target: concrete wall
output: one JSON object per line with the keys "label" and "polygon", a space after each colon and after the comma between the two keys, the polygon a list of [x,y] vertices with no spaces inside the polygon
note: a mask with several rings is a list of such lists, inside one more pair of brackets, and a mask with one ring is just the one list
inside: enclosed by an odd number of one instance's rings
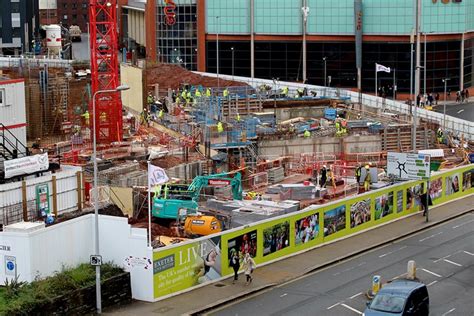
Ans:
{"label": "concrete wall", "polygon": [[306,117],[304,118],[310,117],[317,118],[324,117],[324,109],[327,107],[299,107],[295,108],[280,108],[276,109],[276,115],[277,121],[283,121],[299,117]]}
{"label": "concrete wall", "polygon": [[[0,245],[7,246],[0,248],[0,280],[5,281],[7,277],[4,256],[12,256],[16,258],[17,272],[20,280],[31,282],[37,277],[47,277],[60,270],[64,266],[75,266],[81,263],[87,263],[90,259],[90,255],[94,253],[94,215],[90,214],[45,228],[40,226],[35,230],[23,230],[9,231],[7,226],[4,232],[0,232]],[[146,229],[131,228],[127,218],[114,217],[101,215],[99,220],[100,252],[104,262],[112,262],[130,271],[132,280],[132,296],[137,299],[144,300],[152,300],[153,292],[151,254],[151,248],[147,248],[147,234]]]}
{"label": "concrete wall", "polygon": [[127,84],[131,89],[121,92],[122,102],[123,106],[128,108],[132,110],[135,114],[139,114],[142,112],[144,104],[144,99],[143,90],[144,86],[143,77],[143,70],[137,67],[121,63],[120,68],[121,84]]}
{"label": "concrete wall", "polygon": [[270,140],[260,141],[258,144],[259,155],[266,156],[281,156],[312,152],[337,153],[343,152],[350,153],[359,153],[376,152],[381,151],[381,135],[364,135],[362,136],[348,136],[343,138],[331,137],[296,138],[288,140]]}

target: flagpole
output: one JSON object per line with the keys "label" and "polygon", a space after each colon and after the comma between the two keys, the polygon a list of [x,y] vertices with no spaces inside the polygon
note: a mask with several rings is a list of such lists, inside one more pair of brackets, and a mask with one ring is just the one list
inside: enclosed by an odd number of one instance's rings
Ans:
{"label": "flagpole", "polygon": [[151,199],[151,195],[150,176],[149,174],[150,170],[150,161],[147,161],[147,168],[148,188],[148,246],[151,247],[152,247],[151,240],[152,240],[151,221],[152,213],[151,204],[152,206]]}
{"label": "flagpole", "polygon": [[[378,97],[378,85],[377,70],[377,62],[375,65],[375,96]],[[378,99],[375,100],[378,102]]]}

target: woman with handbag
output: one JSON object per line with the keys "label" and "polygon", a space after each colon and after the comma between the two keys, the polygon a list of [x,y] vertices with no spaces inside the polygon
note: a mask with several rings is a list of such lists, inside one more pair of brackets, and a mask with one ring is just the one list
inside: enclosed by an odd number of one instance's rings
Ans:
{"label": "woman with handbag", "polygon": [[246,253],[244,258],[243,265],[244,269],[244,273],[246,276],[246,285],[250,284],[251,283],[253,279],[251,275],[255,269],[256,268],[256,264],[252,257],[251,257],[249,253]]}

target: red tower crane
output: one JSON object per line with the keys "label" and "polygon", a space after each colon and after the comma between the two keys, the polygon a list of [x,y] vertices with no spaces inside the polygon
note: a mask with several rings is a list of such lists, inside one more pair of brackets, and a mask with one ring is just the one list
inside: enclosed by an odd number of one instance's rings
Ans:
{"label": "red tower crane", "polygon": [[[116,89],[119,85],[118,62],[117,7],[117,0],[89,0],[90,37],[91,61],[91,81],[92,97],[98,90],[111,90]],[[122,108],[121,99],[119,93],[114,92],[112,93],[99,93],[96,97],[96,114],[93,118],[96,124],[96,136],[99,143],[110,143],[116,141],[121,141],[123,135]],[[93,114],[93,104],[91,99],[89,106],[89,113]]]}

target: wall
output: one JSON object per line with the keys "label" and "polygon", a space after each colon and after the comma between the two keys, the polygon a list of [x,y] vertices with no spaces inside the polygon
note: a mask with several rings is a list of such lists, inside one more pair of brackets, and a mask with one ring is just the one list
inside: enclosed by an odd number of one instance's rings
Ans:
{"label": "wall", "polygon": [[130,216],[133,216],[133,189],[131,188],[117,187],[110,187],[110,192],[109,194],[111,202],[118,206],[122,211],[125,215],[126,214]]}
{"label": "wall", "polygon": [[[0,249],[0,280],[6,280],[4,256],[16,256],[17,268],[17,274],[21,280],[31,282],[36,276],[45,277],[53,274],[64,266],[75,266],[81,263],[89,262],[90,255],[94,253],[93,249],[94,225],[94,215],[90,214],[31,232],[0,232],[0,245],[6,245],[10,247],[8,251],[4,249]],[[132,280],[132,296],[137,299],[144,300],[152,300],[151,250],[147,246],[147,234],[146,229],[140,229],[132,228],[128,223],[128,219],[101,215],[99,220],[100,250],[104,262],[112,262],[123,267],[130,272]]]}
{"label": "wall", "polygon": [[[411,214],[419,210],[418,202],[413,198],[415,192],[427,191],[422,181],[410,181],[336,201],[325,205],[311,206],[301,211],[262,221],[231,230],[212,237],[205,237],[185,243],[155,250],[153,254],[154,268],[154,298],[158,300],[197,287],[219,280],[233,273],[229,263],[230,254],[235,251],[239,253],[248,252],[253,256],[257,264],[262,264],[293,255],[301,251],[323,245],[327,242],[346,237],[358,232],[378,226],[388,222]],[[435,205],[460,197],[474,194],[474,165],[468,165],[432,175],[430,194]],[[458,183],[456,192],[452,190],[452,182]],[[272,238],[273,234],[281,238]]]}
{"label": "wall", "polygon": [[277,121],[283,121],[299,117],[312,117],[316,118],[319,117],[324,117],[324,113],[325,107],[319,107],[311,106],[310,107],[306,107],[284,108],[277,108],[275,112]]}
{"label": "wall", "polygon": [[[363,29],[364,34],[371,35],[381,34],[400,35],[409,35],[414,25],[414,0],[383,1],[379,0],[363,0],[363,14],[364,18]],[[255,34],[302,35],[302,1],[272,0],[255,0]],[[346,0],[329,1],[323,0],[307,0],[307,4],[310,9],[308,17],[308,34],[317,34],[354,35],[354,0]],[[472,30],[472,19],[469,15],[474,9],[474,0],[465,0],[460,3],[443,4],[440,0],[435,4],[430,0],[423,0],[422,19],[422,32],[451,33],[461,33],[468,30]],[[218,31],[222,34],[250,34],[250,0],[223,1],[219,0],[207,0],[206,32],[214,34]],[[220,16],[218,24],[215,16]]]}
{"label": "wall", "polygon": [[120,64],[120,80],[122,84],[128,85],[131,89],[121,92],[122,104],[126,107],[130,109],[137,114],[141,113],[143,109],[144,96],[143,93],[144,89],[143,74],[143,69],[127,64]]}
{"label": "wall", "polygon": [[[349,136],[343,138],[333,137],[322,137],[298,138],[283,140],[265,140],[259,141],[258,145],[259,155],[266,156],[282,156],[312,152],[339,153],[343,152],[350,153],[379,152],[382,150],[381,143],[381,135],[365,135],[363,136]],[[365,140],[362,147],[360,147],[361,142],[360,139],[361,137]]]}

